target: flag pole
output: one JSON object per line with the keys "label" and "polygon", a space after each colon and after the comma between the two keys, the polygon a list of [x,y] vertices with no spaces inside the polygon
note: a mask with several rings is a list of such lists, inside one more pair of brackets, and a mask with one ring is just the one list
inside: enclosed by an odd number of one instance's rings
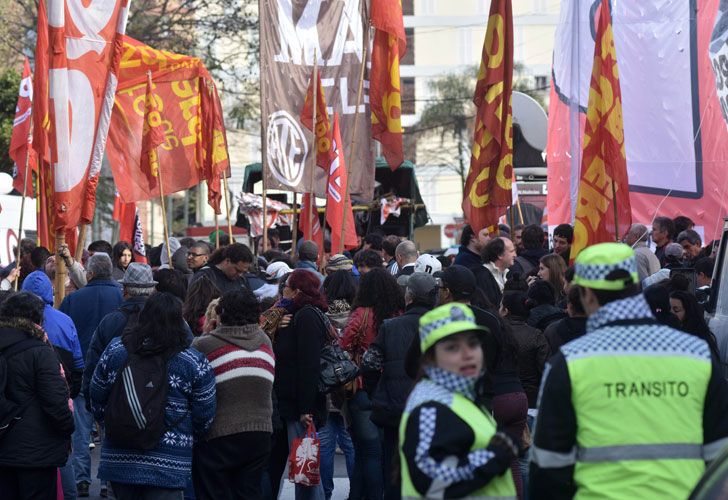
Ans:
{"label": "flag pole", "polygon": [[298,236],[298,222],[297,199],[297,192],[293,190],[293,201],[292,228],[292,237],[291,256],[295,255],[295,250],[297,242]]}
{"label": "flag pole", "polygon": [[266,177],[263,170],[262,173],[262,214],[263,236],[263,252],[267,252],[268,242],[268,235],[267,212],[267,186]]}
{"label": "flag pole", "polygon": [[219,238],[219,229],[220,231],[219,224],[219,220],[217,212],[216,211],[214,215],[215,219],[215,248],[218,249],[220,245]]}
{"label": "flag pole", "polygon": [[516,206],[518,210],[520,221],[521,224],[525,224],[525,222],[521,206],[520,199],[517,199],[516,204]]}
{"label": "flag pole", "polygon": [[[311,150],[312,162],[310,178],[311,206],[313,203],[313,198],[315,195],[315,189],[314,185],[315,181],[315,173],[317,157],[317,99],[319,87],[318,84],[318,57],[316,48],[314,48],[314,62],[312,86],[313,103],[312,114],[313,142],[312,151]],[[309,234],[313,239],[313,229],[314,225],[313,216],[309,218]]]}
{"label": "flag pole", "polygon": [[[27,194],[27,190],[29,166],[33,130],[32,109],[32,103],[31,106],[31,112],[29,116],[30,123],[29,126],[29,132],[26,144],[26,154],[24,170],[23,191],[20,214],[19,227],[17,236],[18,240],[16,256],[16,268],[19,269],[20,263],[21,246],[23,225],[25,202]],[[19,273],[14,282],[14,290],[18,292],[19,280]]]}
{"label": "flag pole", "polygon": [[223,179],[224,191],[225,206],[227,217],[227,221],[229,237],[231,245],[233,242],[233,235],[230,215],[229,196],[229,191],[227,178],[224,171],[222,175]]}
{"label": "flag pole", "polygon": [[[356,136],[359,114],[359,108],[361,104],[364,77],[366,66],[366,62],[368,55],[369,37],[370,27],[367,26],[364,34],[363,41],[362,59],[359,78],[356,104],[350,144],[349,160],[346,166],[347,176],[347,180],[345,188],[344,203],[344,210],[346,212],[347,202],[350,202],[350,181],[349,177],[351,170],[351,164],[354,157],[356,141]],[[343,253],[345,244],[347,220],[347,214],[344,213],[342,224],[342,232],[340,237],[339,246],[336,253]]]}
{"label": "flag pole", "polygon": [[76,250],[74,257],[75,261],[81,261],[83,254],[84,245],[88,226],[87,224],[82,224],[80,228]]}
{"label": "flag pole", "polygon": [[[56,259],[56,274],[55,279],[56,281],[54,289],[54,307],[58,309],[65,296],[65,279],[67,272],[64,259]],[[56,236],[56,255],[60,252],[61,247],[65,245],[65,231],[57,231]]]}
{"label": "flag pole", "polygon": [[619,243],[620,241],[619,233],[619,229],[618,210],[616,200],[616,185],[614,179],[611,180],[612,200],[614,214],[615,226],[615,241]]}

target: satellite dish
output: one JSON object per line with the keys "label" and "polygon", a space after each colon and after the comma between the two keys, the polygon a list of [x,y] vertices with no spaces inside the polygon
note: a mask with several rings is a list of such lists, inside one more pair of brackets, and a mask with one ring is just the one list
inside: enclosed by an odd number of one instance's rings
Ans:
{"label": "satellite dish", "polygon": [[13,180],[12,176],[4,172],[0,172],[0,194],[9,194],[13,189]]}
{"label": "satellite dish", "polygon": [[521,92],[514,91],[512,94],[512,102],[513,122],[519,126],[524,138],[529,145],[538,150],[543,152],[546,148],[547,142],[548,119],[544,110],[538,102],[531,97]]}

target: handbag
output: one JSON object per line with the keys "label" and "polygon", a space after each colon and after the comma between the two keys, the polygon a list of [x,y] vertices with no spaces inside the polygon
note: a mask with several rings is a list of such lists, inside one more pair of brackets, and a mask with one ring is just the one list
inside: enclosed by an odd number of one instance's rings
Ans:
{"label": "handbag", "polygon": [[289,455],[289,481],[304,486],[314,486],[320,484],[320,442],[316,435],[314,424],[310,422],[303,436],[294,438]]}
{"label": "handbag", "polygon": [[347,353],[340,347],[332,326],[326,317],[317,308],[313,307],[316,312],[323,323],[327,333],[327,340],[320,352],[320,373],[318,385],[319,392],[326,394],[337,388],[342,386],[355,379],[359,374],[359,368],[351,359]]}

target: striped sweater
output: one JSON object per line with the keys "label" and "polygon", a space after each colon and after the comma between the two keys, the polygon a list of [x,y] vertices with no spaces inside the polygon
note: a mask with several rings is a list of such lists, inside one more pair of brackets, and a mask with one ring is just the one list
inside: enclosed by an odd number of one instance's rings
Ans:
{"label": "striped sweater", "polygon": [[205,354],[214,372],[217,392],[217,410],[212,426],[205,439],[208,440],[223,436],[245,432],[272,432],[272,392],[275,369],[274,353],[269,339],[257,323],[243,326],[221,326],[209,334],[196,338],[193,343],[194,347]]}

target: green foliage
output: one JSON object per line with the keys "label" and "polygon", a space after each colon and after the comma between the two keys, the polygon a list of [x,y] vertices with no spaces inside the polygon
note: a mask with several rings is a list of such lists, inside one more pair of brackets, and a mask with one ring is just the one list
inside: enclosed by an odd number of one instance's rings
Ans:
{"label": "green foliage", "polygon": [[12,174],[13,163],[8,154],[18,96],[18,92],[21,76],[15,69],[8,69],[0,75],[0,171]]}

